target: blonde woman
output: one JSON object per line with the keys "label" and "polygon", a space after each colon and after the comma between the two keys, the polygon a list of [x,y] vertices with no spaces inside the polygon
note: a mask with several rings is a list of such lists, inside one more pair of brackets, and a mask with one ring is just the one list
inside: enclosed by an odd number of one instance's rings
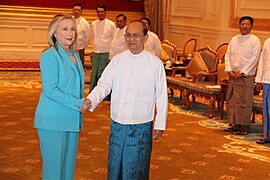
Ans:
{"label": "blonde woman", "polygon": [[40,143],[40,149],[42,157],[42,179],[51,180],[74,179],[74,173],[76,161],[76,156],[78,144],[78,134],[82,125],[82,115],[79,106],[84,106],[83,95],[85,77],[83,67],[78,54],[75,52],[76,46],[76,33],[75,20],[70,16],[62,15],[53,17],[48,29],[48,42],[50,47],[41,56],[40,62],[42,85],[42,90],[37,108],[35,113],[34,126],[37,130]]}

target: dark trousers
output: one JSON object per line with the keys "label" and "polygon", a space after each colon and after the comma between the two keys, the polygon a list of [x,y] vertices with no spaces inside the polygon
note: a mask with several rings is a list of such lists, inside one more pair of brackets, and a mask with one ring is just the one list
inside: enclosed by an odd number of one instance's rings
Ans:
{"label": "dark trousers", "polygon": [[82,50],[78,50],[78,51],[80,58],[80,59],[82,63],[83,67],[85,67],[84,63],[85,49],[80,49]]}

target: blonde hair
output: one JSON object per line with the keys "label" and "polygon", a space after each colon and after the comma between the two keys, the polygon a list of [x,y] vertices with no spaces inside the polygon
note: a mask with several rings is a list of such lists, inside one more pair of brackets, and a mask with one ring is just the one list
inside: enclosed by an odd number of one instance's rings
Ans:
{"label": "blonde hair", "polygon": [[70,19],[74,23],[75,31],[75,35],[74,40],[70,47],[74,51],[76,51],[77,47],[77,31],[74,18],[72,16],[66,15],[62,14],[64,15],[59,16],[55,16],[50,23],[48,28],[48,32],[47,37],[48,43],[50,47],[53,46],[58,50],[58,48],[56,44],[56,40],[55,33],[57,29],[59,26],[60,22],[66,19]]}

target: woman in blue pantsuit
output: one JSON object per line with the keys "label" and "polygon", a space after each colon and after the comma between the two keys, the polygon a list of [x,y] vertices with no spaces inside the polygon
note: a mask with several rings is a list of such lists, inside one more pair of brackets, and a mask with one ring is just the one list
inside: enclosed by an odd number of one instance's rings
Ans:
{"label": "woman in blue pantsuit", "polygon": [[82,100],[84,93],[84,83],[85,77],[83,67],[79,58],[79,55],[75,52],[76,46],[76,29],[74,20],[71,16],[61,15],[52,19],[48,29],[48,41],[50,48],[43,52],[40,62],[42,85],[42,90],[37,108],[35,114],[34,127],[37,128],[40,144],[40,149],[42,157],[42,179],[51,180],[65,180],[74,179],[74,173],[76,161],[76,156],[78,144],[78,134],[82,125],[82,115],[79,107],[84,106],[84,101]]}

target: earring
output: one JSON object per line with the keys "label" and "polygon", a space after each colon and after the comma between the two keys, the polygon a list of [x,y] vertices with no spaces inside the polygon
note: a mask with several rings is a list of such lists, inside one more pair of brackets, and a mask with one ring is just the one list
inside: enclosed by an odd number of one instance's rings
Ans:
{"label": "earring", "polygon": [[57,35],[54,35],[55,38],[57,38]]}

